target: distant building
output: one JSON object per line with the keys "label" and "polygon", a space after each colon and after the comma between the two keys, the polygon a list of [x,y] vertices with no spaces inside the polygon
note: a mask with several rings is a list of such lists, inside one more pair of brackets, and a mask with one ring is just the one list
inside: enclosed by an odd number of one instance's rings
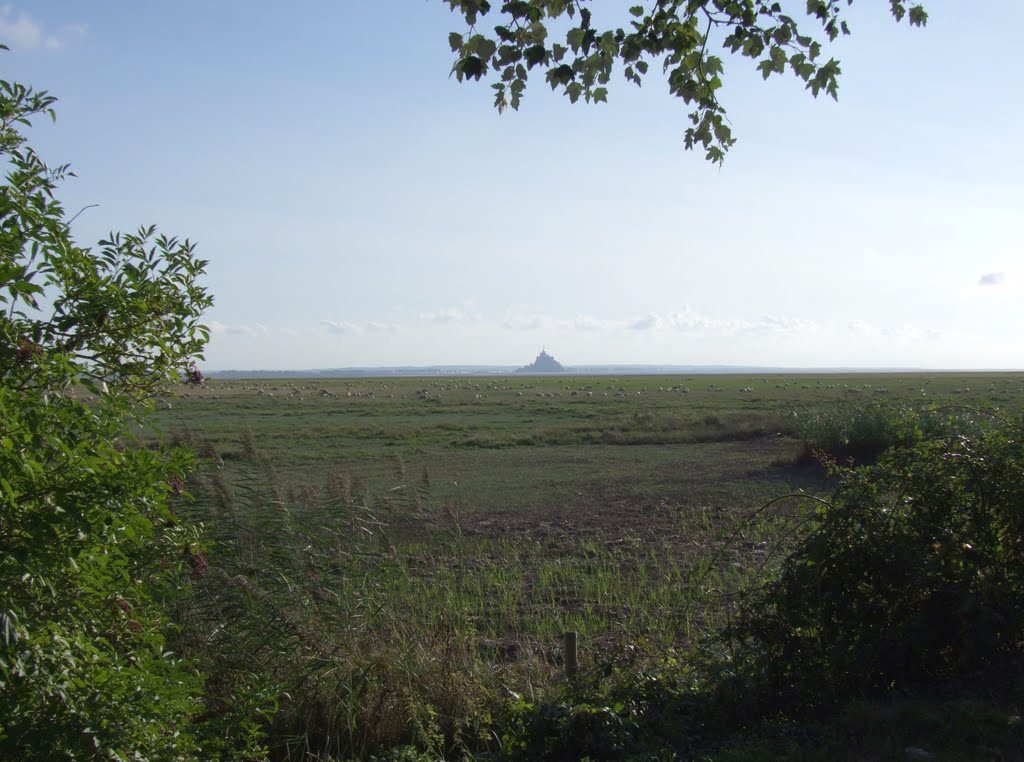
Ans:
{"label": "distant building", "polygon": [[554,373],[565,372],[565,368],[543,349],[533,363],[527,366],[519,368],[514,372],[518,373],[528,374],[545,373]]}

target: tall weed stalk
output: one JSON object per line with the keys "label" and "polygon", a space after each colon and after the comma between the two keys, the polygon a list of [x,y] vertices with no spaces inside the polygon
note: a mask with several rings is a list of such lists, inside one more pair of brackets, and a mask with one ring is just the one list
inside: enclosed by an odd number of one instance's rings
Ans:
{"label": "tall weed stalk", "polygon": [[409,598],[395,598],[394,591],[409,590],[408,569],[398,558],[394,542],[407,521],[422,517],[427,484],[402,484],[378,498],[372,498],[347,476],[334,474],[322,489],[286,489],[248,441],[244,463],[228,475],[211,460],[193,488],[196,501],[188,510],[205,519],[207,568],[179,612],[178,647],[204,668],[210,712],[223,714],[227,728],[240,700],[279,706],[267,729],[273,756],[279,759],[359,757],[402,743],[442,752],[460,744],[477,712],[479,670],[470,628],[450,611],[440,610],[426,623]]}

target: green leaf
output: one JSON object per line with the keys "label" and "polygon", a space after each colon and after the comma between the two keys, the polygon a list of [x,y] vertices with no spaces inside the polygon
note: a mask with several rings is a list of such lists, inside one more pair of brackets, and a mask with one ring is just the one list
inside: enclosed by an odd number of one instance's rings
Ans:
{"label": "green leaf", "polygon": [[482,60],[474,55],[460,60],[457,64],[457,78],[461,81],[464,77],[479,80],[487,69]]}
{"label": "green leaf", "polygon": [[585,30],[577,27],[569,30],[566,35],[566,39],[569,46],[574,52],[579,52],[583,44],[585,36]]}
{"label": "green leaf", "polygon": [[526,63],[528,68],[532,68],[536,65],[542,63],[545,59],[548,53],[547,49],[542,45],[536,45],[526,49],[525,54]]}

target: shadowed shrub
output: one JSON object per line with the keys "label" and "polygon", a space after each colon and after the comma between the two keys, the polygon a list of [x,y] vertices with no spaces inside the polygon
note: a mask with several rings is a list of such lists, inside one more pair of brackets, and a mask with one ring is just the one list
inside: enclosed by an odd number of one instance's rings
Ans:
{"label": "shadowed shrub", "polygon": [[991,419],[987,425],[973,424],[961,431],[885,452],[873,466],[841,472],[841,482],[830,502],[817,508],[817,526],[785,562],[779,577],[753,604],[739,631],[766,682],[780,695],[809,699],[846,696],[968,672],[1020,647],[1024,628],[1024,416],[1013,420]]}
{"label": "shadowed shrub", "polygon": [[803,441],[804,449],[803,459],[857,465],[874,463],[883,452],[893,447],[909,447],[926,439],[953,433],[977,433],[978,410],[931,405],[921,409],[885,401],[873,401],[868,403],[846,402],[825,407],[792,411],[792,424],[797,437]]}

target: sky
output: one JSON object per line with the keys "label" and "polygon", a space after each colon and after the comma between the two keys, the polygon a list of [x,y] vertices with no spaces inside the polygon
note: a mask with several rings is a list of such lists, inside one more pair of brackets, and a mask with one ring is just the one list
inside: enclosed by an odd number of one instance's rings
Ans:
{"label": "sky", "polygon": [[[563,364],[708,364],[812,367],[1024,368],[1024,101],[1018,52],[998,31],[1024,26],[1024,2],[929,0],[926,30],[895,23],[882,0],[860,0],[850,11],[851,34],[828,49],[843,63],[838,102],[812,98],[792,76],[763,81],[748,60],[725,55],[723,100],[737,142],[721,167],[682,147],[688,112],[655,71],[640,89],[616,75],[606,105],[573,104],[534,76],[519,111],[495,112],[488,83],[457,83],[447,34],[466,28],[442,0],[309,0],[299,3],[230,0],[141,3],[119,0],[0,3],[3,76],[57,95],[58,121],[33,126],[30,139],[50,165],[70,163],[76,174],[59,191],[81,245],[145,225],[197,242],[215,302],[205,320],[212,332],[203,369],[296,369],[457,364],[526,365],[544,348]],[[590,2],[597,26],[619,24],[629,1]]]}

